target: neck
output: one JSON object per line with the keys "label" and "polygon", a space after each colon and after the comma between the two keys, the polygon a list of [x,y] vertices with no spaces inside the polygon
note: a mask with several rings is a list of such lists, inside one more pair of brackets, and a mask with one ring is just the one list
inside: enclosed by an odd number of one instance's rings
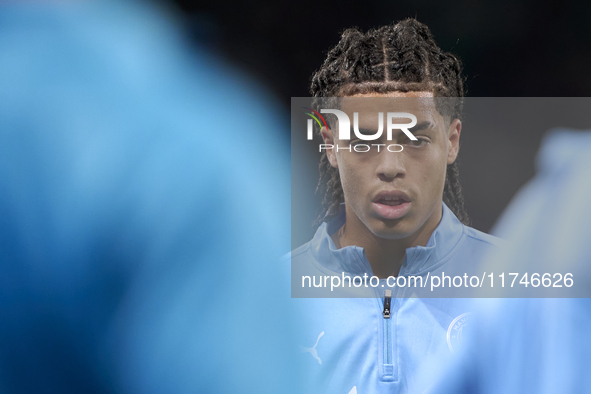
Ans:
{"label": "neck", "polygon": [[442,207],[440,203],[437,209],[435,209],[424,223],[412,234],[402,238],[396,239],[387,239],[379,237],[372,233],[357,216],[347,204],[346,207],[346,223],[336,232],[331,236],[338,249],[347,246],[356,246],[363,247],[367,258],[371,266],[373,274],[380,278],[386,278],[389,276],[397,276],[404,261],[406,254],[406,249],[415,246],[425,246],[434,231],[440,223],[442,216]]}

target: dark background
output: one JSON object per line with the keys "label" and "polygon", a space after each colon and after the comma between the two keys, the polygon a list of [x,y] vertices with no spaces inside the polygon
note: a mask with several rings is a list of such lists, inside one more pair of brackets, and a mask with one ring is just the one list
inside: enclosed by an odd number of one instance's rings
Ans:
{"label": "dark background", "polygon": [[[246,2],[231,0],[200,3],[178,0],[173,2],[185,17],[188,34],[196,45],[204,46],[241,68],[267,87],[288,111],[291,97],[309,97],[308,87],[311,76],[322,63],[329,49],[337,43],[343,30],[352,26],[365,30],[413,16],[429,26],[441,48],[459,56],[463,63],[468,97],[586,97],[591,90],[591,2],[545,2],[522,0],[504,4],[500,2],[440,1],[348,1]],[[534,119],[518,130],[506,129],[498,132],[468,129],[469,121],[465,122],[460,157],[460,170],[469,212],[474,227],[488,232],[516,191],[535,173],[534,158],[543,134],[552,126]],[[583,119],[572,124],[566,119],[564,125],[575,127],[589,127]]]}
{"label": "dark background", "polygon": [[469,96],[588,96],[591,89],[590,67],[591,61],[591,2],[585,2],[520,0],[503,3],[498,1],[373,1],[314,1],[306,0],[287,2],[223,0],[197,3],[183,0],[176,0],[177,4],[188,18],[194,39],[206,44],[247,70],[272,89],[287,107],[290,97],[308,96],[309,77],[322,63],[329,49],[337,43],[343,30],[355,26],[365,30],[413,16],[429,26],[441,48],[454,53],[463,60]]}

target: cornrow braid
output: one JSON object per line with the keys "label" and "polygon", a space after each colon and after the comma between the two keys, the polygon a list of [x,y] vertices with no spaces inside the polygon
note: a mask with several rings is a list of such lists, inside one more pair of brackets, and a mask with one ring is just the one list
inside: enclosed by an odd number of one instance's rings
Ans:
{"label": "cornrow braid", "polygon": [[[437,97],[445,97],[450,99],[436,100],[436,107],[441,114],[452,119],[461,118],[464,93],[464,85],[461,63],[453,54],[444,52],[438,47],[428,27],[414,19],[410,18],[394,24],[385,26],[363,33],[355,28],[345,30],[338,44],[330,50],[321,68],[312,76],[311,93],[316,99],[313,105],[317,106],[324,97],[340,97],[373,93],[383,94],[389,92],[430,91]],[[322,222],[338,214],[340,205],[345,199],[337,168],[332,167],[324,151],[319,164],[320,176],[317,191],[323,195],[322,208],[324,208],[317,221]],[[465,209],[459,177],[458,160],[447,166],[443,200],[462,223],[469,224],[469,218]]]}

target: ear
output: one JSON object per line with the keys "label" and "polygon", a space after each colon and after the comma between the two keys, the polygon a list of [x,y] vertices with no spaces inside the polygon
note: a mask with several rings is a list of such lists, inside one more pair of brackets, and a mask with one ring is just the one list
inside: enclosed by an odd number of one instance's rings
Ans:
{"label": "ear", "polygon": [[[327,127],[322,127],[321,131],[322,139],[323,137],[324,144],[329,144],[333,146],[334,147],[335,146],[335,142],[334,142],[332,130],[325,128]],[[330,149],[326,149],[326,151],[327,157],[330,163],[334,168],[338,168],[338,163],[336,157],[335,150],[336,149],[332,148]]]}
{"label": "ear", "polygon": [[453,120],[448,129],[448,151],[447,164],[453,164],[458,156],[459,150],[459,145],[460,137],[462,126],[461,121],[458,119]]}

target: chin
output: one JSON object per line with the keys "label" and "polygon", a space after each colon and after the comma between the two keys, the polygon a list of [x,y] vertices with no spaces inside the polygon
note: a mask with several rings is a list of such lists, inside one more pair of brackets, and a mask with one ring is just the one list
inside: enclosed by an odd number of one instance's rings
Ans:
{"label": "chin", "polygon": [[381,219],[379,224],[374,223],[373,227],[368,227],[372,233],[376,236],[380,238],[393,240],[402,239],[406,238],[413,234],[415,230],[411,229],[407,222],[403,219],[391,220],[385,220]]}

